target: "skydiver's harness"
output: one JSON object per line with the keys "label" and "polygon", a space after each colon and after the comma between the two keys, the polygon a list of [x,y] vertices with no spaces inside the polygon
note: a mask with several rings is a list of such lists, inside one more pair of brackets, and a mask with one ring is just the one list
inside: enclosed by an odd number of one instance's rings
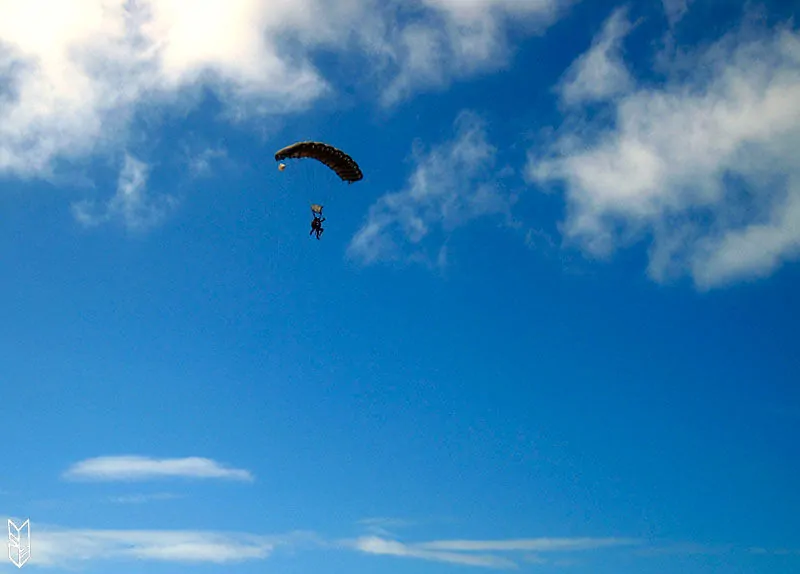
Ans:
{"label": "skydiver's harness", "polygon": [[312,229],[310,235],[316,233],[318,239],[324,230],[322,227],[322,222],[325,220],[322,217],[322,206],[316,206],[316,205],[312,207],[312,212],[313,218],[311,224]]}

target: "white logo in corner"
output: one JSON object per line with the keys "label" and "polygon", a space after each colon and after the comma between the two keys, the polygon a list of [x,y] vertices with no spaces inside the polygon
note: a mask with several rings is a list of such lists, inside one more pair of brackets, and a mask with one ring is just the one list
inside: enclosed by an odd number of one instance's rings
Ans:
{"label": "white logo in corner", "polygon": [[8,544],[9,560],[20,569],[29,559],[31,554],[30,529],[30,523],[28,518],[20,527],[13,521],[9,518],[8,523],[8,532],[9,540]]}

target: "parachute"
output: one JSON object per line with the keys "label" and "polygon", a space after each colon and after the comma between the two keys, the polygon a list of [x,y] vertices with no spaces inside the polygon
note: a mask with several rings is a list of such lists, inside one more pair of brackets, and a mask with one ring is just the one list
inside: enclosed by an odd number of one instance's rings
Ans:
{"label": "parachute", "polygon": [[[295,159],[308,158],[317,160],[335,172],[343,182],[353,183],[362,179],[364,175],[357,163],[343,151],[323,142],[309,141],[295,143],[280,150],[275,155],[275,160],[279,162],[288,159]],[[281,171],[285,170],[286,165],[282,163],[278,166]]]}
{"label": "parachute", "polygon": [[[281,178],[283,185],[294,190],[301,189],[309,201],[314,219],[312,223],[312,234],[316,231],[318,240],[322,230],[321,223],[326,220],[322,217],[323,206],[327,204],[330,195],[341,183],[334,183],[336,176],[343,182],[351,184],[364,178],[359,166],[348,154],[326,143],[315,141],[301,141],[288,146],[277,151],[274,156],[280,172],[285,173]],[[293,175],[305,180],[300,185],[290,185]],[[286,164],[300,162],[296,170]],[[317,161],[305,163],[308,158]]]}

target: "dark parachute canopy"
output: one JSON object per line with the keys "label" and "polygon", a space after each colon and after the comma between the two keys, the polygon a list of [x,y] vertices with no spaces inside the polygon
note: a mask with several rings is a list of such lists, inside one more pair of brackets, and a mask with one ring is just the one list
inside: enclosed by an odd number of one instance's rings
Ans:
{"label": "dark parachute canopy", "polygon": [[331,169],[344,181],[351,183],[361,180],[363,176],[361,169],[353,159],[343,151],[322,142],[309,141],[295,143],[280,150],[275,155],[275,160],[280,162],[285,159],[311,158],[319,161]]}

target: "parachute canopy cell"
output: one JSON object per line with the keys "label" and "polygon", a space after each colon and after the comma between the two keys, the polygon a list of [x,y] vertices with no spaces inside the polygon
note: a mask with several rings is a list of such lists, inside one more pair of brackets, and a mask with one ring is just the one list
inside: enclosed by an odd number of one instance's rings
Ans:
{"label": "parachute canopy cell", "polygon": [[331,169],[344,181],[352,183],[363,179],[363,174],[357,163],[346,153],[328,144],[313,141],[297,142],[280,150],[275,155],[275,160],[280,162],[286,159],[310,158],[319,161]]}

